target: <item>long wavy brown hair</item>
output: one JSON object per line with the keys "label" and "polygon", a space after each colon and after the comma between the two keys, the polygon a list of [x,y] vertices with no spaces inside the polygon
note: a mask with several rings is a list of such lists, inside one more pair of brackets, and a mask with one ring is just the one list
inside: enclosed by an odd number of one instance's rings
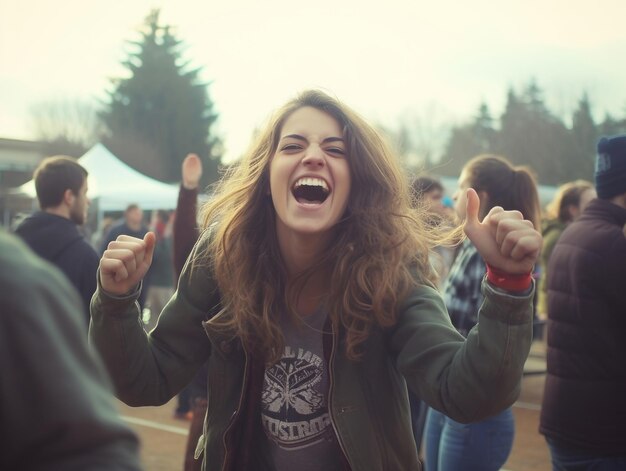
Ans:
{"label": "long wavy brown hair", "polygon": [[[211,323],[231,330],[248,350],[260,353],[268,363],[278,361],[285,346],[277,314],[282,311],[296,318],[295,301],[304,281],[317,270],[326,269],[332,275],[326,302],[333,328],[345,332],[347,356],[358,360],[364,343],[374,326],[386,327],[395,324],[398,305],[416,283],[432,283],[435,277],[428,260],[429,248],[441,242],[438,233],[427,226],[421,212],[412,208],[408,179],[380,135],[357,114],[336,99],[322,92],[314,90],[304,92],[281,108],[270,121],[241,161],[227,172],[217,186],[214,195],[202,209],[203,226],[208,234],[207,250],[200,259],[210,264],[221,294],[221,311],[211,319]],[[277,148],[282,126],[291,113],[303,107],[313,107],[334,117],[343,129],[352,182],[347,211],[335,228],[333,241],[314,266],[294,279],[288,277],[280,252],[275,227],[275,212],[269,193],[269,166]]]}

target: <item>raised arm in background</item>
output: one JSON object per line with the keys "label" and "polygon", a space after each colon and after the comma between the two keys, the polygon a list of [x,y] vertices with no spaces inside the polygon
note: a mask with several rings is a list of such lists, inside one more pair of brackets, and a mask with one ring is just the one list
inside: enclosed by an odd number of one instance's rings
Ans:
{"label": "raised arm in background", "polygon": [[199,158],[196,154],[188,154],[183,162],[182,169],[182,180],[179,192],[173,231],[173,248],[174,266],[177,279],[179,277],[186,260],[198,238],[197,207],[198,188],[200,179],[202,175],[202,164]]}

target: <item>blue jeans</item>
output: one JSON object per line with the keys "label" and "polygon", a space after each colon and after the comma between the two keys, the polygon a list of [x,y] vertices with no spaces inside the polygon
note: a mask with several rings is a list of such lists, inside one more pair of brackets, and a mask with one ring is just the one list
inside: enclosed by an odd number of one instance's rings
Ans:
{"label": "blue jeans", "polygon": [[613,471],[626,470],[626,456],[616,457],[604,457],[595,455],[588,451],[577,450],[561,446],[551,439],[546,437],[551,456],[553,471]]}
{"label": "blue jeans", "polygon": [[505,463],[512,448],[515,429],[514,418],[510,408],[497,415],[483,421],[470,424],[461,424],[447,417],[443,414],[433,409],[429,409],[425,429],[425,471],[498,471]]}

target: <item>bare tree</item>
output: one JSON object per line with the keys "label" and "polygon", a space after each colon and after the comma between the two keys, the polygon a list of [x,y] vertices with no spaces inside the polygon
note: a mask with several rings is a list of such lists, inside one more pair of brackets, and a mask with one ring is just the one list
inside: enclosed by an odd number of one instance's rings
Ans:
{"label": "bare tree", "polygon": [[102,132],[102,125],[95,108],[91,103],[76,99],[61,99],[41,102],[34,105],[30,108],[31,125],[35,135],[40,140],[51,143],[66,143],[70,145],[88,148],[98,141]]}
{"label": "bare tree", "polygon": [[405,160],[410,167],[418,167],[429,170],[439,161],[450,132],[450,120],[438,104],[432,102],[421,109],[413,109],[404,111],[398,120],[399,124],[393,134],[400,144]]}

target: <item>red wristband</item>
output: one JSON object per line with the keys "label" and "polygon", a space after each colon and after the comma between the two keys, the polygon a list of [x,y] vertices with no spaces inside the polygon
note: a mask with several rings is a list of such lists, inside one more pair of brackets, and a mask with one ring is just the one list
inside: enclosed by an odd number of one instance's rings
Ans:
{"label": "red wristband", "polygon": [[487,268],[487,280],[492,284],[497,287],[507,291],[518,292],[522,292],[528,290],[532,282],[532,273],[522,274],[510,274],[486,264]]}

